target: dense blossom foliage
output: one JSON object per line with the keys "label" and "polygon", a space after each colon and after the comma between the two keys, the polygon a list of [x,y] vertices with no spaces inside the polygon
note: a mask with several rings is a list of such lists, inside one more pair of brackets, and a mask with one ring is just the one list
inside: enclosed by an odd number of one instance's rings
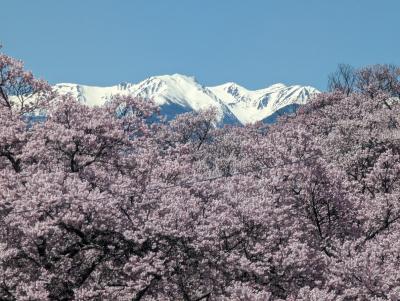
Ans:
{"label": "dense blossom foliage", "polygon": [[[0,64],[0,300],[217,300],[221,301],[308,300],[400,300],[400,107],[394,97],[400,88],[397,78],[390,77],[390,93],[381,86],[385,76],[377,67],[364,70],[372,80],[357,91],[346,93],[339,91],[320,94],[292,116],[283,117],[274,125],[257,124],[245,127],[215,127],[218,113],[212,110],[196,114],[184,114],[169,122],[162,121],[154,104],[127,96],[115,96],[102,107],[87,107],[72,97],[54,95],[49,86],[24,70],[20,62],[1,53]],[[29,116],[45,110],[45,121],[31,123]]]}

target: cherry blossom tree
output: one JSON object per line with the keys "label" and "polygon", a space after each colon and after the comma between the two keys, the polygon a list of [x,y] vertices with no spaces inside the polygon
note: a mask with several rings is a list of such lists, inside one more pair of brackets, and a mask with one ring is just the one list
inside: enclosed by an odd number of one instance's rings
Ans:
{"label": "cherry blossom tree", "polygon": [[[373,69],[372,75],[365,75],[368,85],[347,92],[335,91],[317,95],[293,115],[283,116],[273,125],[256,124],[243,127],[217,127],[218,112],[214,110],[184,114],[167,123],[151,101],[116,95],[102,107],[88,107],[69,95],[54,95],[49,85],[25,71],[19,61],[0,54],[0,299],[8,301],[21,300],[235,300],[239,301],[264,300],[398,300],[400,295],[399,225],[400,217],[400,153],[399,126],[400,106],[395,98],[397,86],[394,69]],[[46,115],[39,123],[31,118],[39,114]]]}

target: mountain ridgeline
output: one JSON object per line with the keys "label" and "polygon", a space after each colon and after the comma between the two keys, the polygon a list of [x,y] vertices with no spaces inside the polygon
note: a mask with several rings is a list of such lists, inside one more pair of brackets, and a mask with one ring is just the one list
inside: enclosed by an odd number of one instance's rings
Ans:
{"label": "mountain ridgeline", "polygon": [[151,77],[137,84],[127,83],[106,87],[99,87],[68,83],[61,83],[54,86],[55,90],[61,94],[71,93],[81,102],[91,106],[98,106],[103,104],[114,94],[130,95],[146,99],[152,99],[160,108],[161,114],[170,119],[181,113],[202,110],[212,107],[217,108],[219,122],[223,124],[247,124],[259,121],[268,122],[274,122],[279,115],[294,111],[300,105],[305,103],[313,94],[320,93],[317,89],[307,86],[276,84],[259,90],[249,90],[235,83],[231,82],[216,86],[210,87],[203,86],[192,77],[178,74]]}

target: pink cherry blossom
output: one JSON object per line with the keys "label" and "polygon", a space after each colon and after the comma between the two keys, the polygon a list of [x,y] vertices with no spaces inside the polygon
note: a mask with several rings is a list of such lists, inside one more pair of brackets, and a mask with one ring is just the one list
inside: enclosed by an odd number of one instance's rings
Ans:
{"label": "pink cherry blossom", "polygon": [[[22,300],[235,300],[239,301],[268,300],[398,300],[400,296],[400,106],[394,98],[399,82],[392,72],[377,67],[359,72],[369,82],[350,93],[337,91],[319,94],[292,116],[282,116],[275,125],[256,124],[243,127],[217,127],[217,113],[213,110],[184,114],[169,122],[164,120],[155,104],[148,100],[116,95],[103,107],[87,107],[72,96],[53,95],[49,86],[24,70],[21,62],[1,53],[0,65],[0,300]],[[32,122],[29,118],[40,112],[46,115],[41,122]]]}

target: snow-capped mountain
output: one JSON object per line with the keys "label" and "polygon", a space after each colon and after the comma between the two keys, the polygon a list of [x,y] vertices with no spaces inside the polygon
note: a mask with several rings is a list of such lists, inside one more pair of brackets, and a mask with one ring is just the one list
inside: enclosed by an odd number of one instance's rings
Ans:
{"label": "snow-capped mountain", "polygon": [[279,111],[297,104],[304,104],[311,95],[320,92],[314,88],[301,86],[286,86],[282,84],[277,84],[263,89],[251,91],[234,83],[228,83],[213,87],[206,87],[198,83],[193,77],[177,74],[151,77],[137,84],[125,83],[108,87],[99,87],[65,83],[54,85],[55,90],[61,94],[71,93],[80,101],[91,106],[103,105],[112,95],[118,94],[129,95],[146,99],[151,99],[161,107],[161,113],[171,118],[180,113],[191,111],[197,111],[211,107],[215,107],[219,113],[219,118],[222,123],[234,124],[238,123],[245,124],[268,119]]}
{"label": "snow-capped mountain", "polygon": [[305,104],[311,95],[320,92],[316,89],[309,86],[301,86],[297,85],[293,86],[286,86],[283,84],[279,83],[263,89],[255,90],[249,90],[234,83],[227,83],[214,87],[210,87],[211,91],[227,105],[242,124],[250,123],[266,119],[285,107],[295,104]]}

